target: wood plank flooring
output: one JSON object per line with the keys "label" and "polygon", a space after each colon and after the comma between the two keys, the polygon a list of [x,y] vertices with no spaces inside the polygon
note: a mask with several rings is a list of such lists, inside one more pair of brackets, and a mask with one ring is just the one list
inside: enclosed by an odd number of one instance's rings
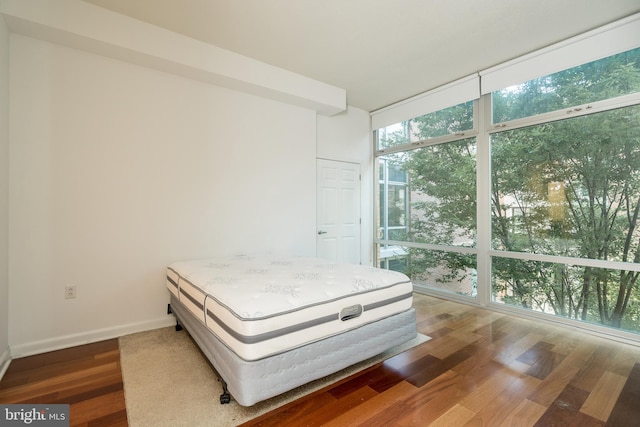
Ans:
{"label": "wood plank flooring", "polygon": [[[418,331],[430,336],[432,340],[346,379],[248,422],[244,426],[470,426],[640,426],[640,347],[631,346],[544,324],[473,307],[415,294]],[[0,403],[69,403],[71,407],[71,426],[127,426],[117,339],[103,342],[14,360],[0,383]]]}
{"label": "wood plank flooring", "polygon": [[595,337],[570,330],[416,294],[415,303],[418,329],[421,333],[431,336],[432,340],[340,382],[248,422],[243,426],[428,426],[577,426],[640,426],[640,348]]}
{"label": "wood plank flooring", "polygon": [[117,339],[100,342],[13,360],[0,383],[0,403],[59,404],[70,404],[70,425],[91,427],[110,426],[128,426],[127,419],[122,378],[120,366],[120,356]]}

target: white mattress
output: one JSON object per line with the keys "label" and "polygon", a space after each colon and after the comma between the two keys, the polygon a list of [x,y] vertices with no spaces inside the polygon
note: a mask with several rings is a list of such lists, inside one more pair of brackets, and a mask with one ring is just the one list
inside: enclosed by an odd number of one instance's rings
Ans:
{"label": "white mattress", "polygon": [[360,265],[338,264],[315,258],[268,256],[236,256],[232,257],[176,262],[167,268],[167,287],[180,302],[227,346],[244,360],[256,360],[332,336],[410,309],[412,305],[412,282],[402,273]]}

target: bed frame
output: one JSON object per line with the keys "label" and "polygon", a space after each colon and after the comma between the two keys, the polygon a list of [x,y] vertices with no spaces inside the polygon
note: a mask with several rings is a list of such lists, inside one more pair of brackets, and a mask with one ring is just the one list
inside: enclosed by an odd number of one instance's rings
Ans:
{"label": "bed frame", "polygon": [[312,381],[339,371],[349,366],[377,355],[390,348],[415,338],[417,334],[416,329],[415,311],[412,307],[408,310],[336,335],[278,354],[252,361],[244,360],[238,356],[223,343],[172,294],[168,311],[176,316],[176,331],[185,328],[217,372],[223,386],[223,392],[220,397],[220,403],[228,403],[232,396],[241,406],[249,406],[280,394]]}

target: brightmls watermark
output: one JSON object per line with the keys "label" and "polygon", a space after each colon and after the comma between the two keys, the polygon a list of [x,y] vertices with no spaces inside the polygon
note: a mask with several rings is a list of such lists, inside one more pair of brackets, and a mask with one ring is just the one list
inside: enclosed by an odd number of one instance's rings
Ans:
{"label": "brightmls watermark", "polygon": [[0,404],[0,426],[27,426],[50,427],[70,427],[69,406],[68,404],[53,404],[49,405],[43,404]]}

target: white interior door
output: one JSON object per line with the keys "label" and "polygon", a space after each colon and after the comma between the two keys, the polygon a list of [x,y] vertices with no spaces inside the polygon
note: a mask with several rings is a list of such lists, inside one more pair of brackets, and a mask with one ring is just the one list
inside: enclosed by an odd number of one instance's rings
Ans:
{"label": "white interior door", "polygon": [[360,264],[360,234],[361,230],[360,197],[360,164],[318,159],[317,164],[317,256],[339,262]]}

